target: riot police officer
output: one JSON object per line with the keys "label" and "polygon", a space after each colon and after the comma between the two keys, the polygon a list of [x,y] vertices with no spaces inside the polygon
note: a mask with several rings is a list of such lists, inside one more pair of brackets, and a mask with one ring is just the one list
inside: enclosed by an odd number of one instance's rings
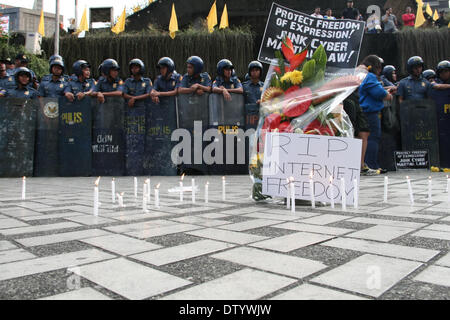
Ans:
{"label": "riot police officer", "polygon": [[[53,55],[49,58],[49,64],[51,65],[54,60],[59,60],[63,62],[64,64],[64,60],[63,57],[57,54]],[[51,74],[45,75],[41,78],[41,82],[51,81],[52,78],[52,74],[50,73]],[[68,82],[69,80],[69,76],[67,75],[63,75],[65,81]]]}
{"label": "riot police officer", "polygon": [[423,71],[422,75],[423,77],[424,78],[431,83],[435,83],[436,78],[436,74],[434,70],[430,69]]}
{"label": "riot police officer", "polygon": [[50,65],[50,72],[52,76],[51,80],[49,81],[42,82],[39,88],[39,96],[42,97],[57,98],[64,95],[65,89],[67,83],[64,78],[63,75],[65,68],[64,62],[58,59],[54,59]]}
{"label": "riot police officer", "polygon": [[5,61],[1,61],[0,64],[0,89],[6,89],[6,90],[10,89],[14,89],[16,85],[15,82],[14,76],[8,76],[7,73],[7,68],[5,63],[3,62]]}
{"label": "riot police officer", "polygon": [[446,60],[442,61],[438,64],[436,74],[437,72],[437,77],[436,82],[439,84],[449,84],[450,82],[450,61]]}
{"label": "riot police officer", "polygon": [[401,103],[405,100],[420,99],[424,99],[430,96],[430,89],[441,90],[445,90],[450,88],[450,85],[446,84],[441,84],[431,83],[422,77],[422,73],[424,68],[424,62],[422,58],[418,56],[414,56],[409,59],[407,63],[407,70],[410,75],[406,78],[400,81],[397,93],[399,97],[399,102]]}
{"label": "riot police officer", "polygon": [[67,99],[72,102],[76,98],[81,101],[86,95],[92,96],[95,85],[95,83],[91,76],[90,64],[84,60],[77,60],[73,65],[72,69],[76,78],[71,78],[65,88],[64,92]]}
{"label": "riot police officer", "polygon": [[258,61],[252,61],[248,67],[248,74],[250,79],[243,83],[244,96],[246,104],[260,104],[261,97],[264,84],[260,79],[263,71],[263,65]]}
{"label": "riot police officer", "polygon": [[230,101],[231,97],[230,93],[243,94],[243,89],[242,85],[240,81],[233,73],[234,67],[231,61],[226,59],[218,61],[217,68],[217,76],[213,84],[213,93],[222,94],[225,100]]}
{"label": "riot police officer", "polygon": [[32,80],[32,75],[29,69],[24,67],[16,68],[15,78],[16,86],[14,89],[5,90],[7,89],[0,89],[0,97],[24,98],[27,99],[34,99],[38,97],[38,92],[33,88],[29,86]]}
{"label": "riot police officer", "polygon": [[121,97],[123,94],[123,81],[119,77],[120,67],[116,60],[112,59],[106,59],[101,65],[101,71],[104,76],[102,79],[101,77],[95,86],[94,93],[100,103],[104,103],[106,97]]}
{"label": "riot police officer", "polygon": [[386,65],[383,69],[382,74],[380,78],[382,82],[384,87],[391,87],[396,86],[397,82],[398,82],[397,79],[396,68],[392,65]]}
{"label": "riot police officer", "polygon": [[27,68],[30,72],[32,77],[31,81],[29,85],[36,89],[38,88],[38,82],[36,76],[36,75],[32,70],[28,68],[29,59],[28,58],[25,54],[21,53],[20,53],[16,56],[15,61],[15,70],[14,68],[11,72],[15,75],[16,68],[17,69],[23,67]]}
{"label": "riot police officer", "polygon": [[131,77],[126,80],[123,87],[123,94],[124,98],[128,101],[128,105],[130,108],[134,106],[136,101],[148,99],[153,89],[152,81],[148,78],[142,77],[145,73],[145,65],[142,60],[138,59],[134,59],[129,62],[129,69]]}
{"label": "riot police officer", "polygon": [[182,78],[175,70],[175,63],[171,58],[167,57],[162,57],[158,62],[157,67],[160,73],[156,79],[154,85],[154,89],[152,93],[152,99],[154,103],[159,103],[159,97],[164,97],[173,96],[177,95],[178,91]]}
{"label": "riot police officer", "polygon": [[6,66],[6,73],[8,76],[12,76],[14,79],[14,73],[15,65],[11,58],[7,58],[1,61],[4,62]]}
{"label": "riot police officer", "polygon": [[183,77],[179,88],[177,93],[185,94],[194,93],[198,95],[202,95],[206,92],[211,92],[211,78],[208,73],[202,72],[204,67],[204,62],[200,57],[196,56],[191,56],[187,61],[187,73]]}

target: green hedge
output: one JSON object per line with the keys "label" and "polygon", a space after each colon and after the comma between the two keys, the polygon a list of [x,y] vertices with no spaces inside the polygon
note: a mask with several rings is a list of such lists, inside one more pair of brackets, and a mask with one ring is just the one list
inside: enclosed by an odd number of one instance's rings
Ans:
{"label": "green hedge", "polygon": [[14,61],[17,54],[21,53],[25,53],[30,59],[29,68],[33,70],[36,74],[39,80],[43,75],[49,74],[49,65],[47,60],[43,59],[36,55],[28,53],[23,46],[15,46],[9,45],[2,41],[0,44],[0,58],[10,58]]}

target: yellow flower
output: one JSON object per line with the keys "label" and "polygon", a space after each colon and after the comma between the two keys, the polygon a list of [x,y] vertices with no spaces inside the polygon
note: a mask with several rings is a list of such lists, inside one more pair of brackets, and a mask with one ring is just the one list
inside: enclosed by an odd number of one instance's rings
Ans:
{"label": "yellow flower", "polygon": [[437,167],[432,166],[431,169],[432,172],[440,172],[440,169]]}
{"label": "yellow flower", "polygon": [[303,79],[303,74],[301,71],[295,70],[291,72],[287,72],[280,80],[283,82],[287,82],[288,81],[292,83],[294,85],[298,85],[302,83]]}

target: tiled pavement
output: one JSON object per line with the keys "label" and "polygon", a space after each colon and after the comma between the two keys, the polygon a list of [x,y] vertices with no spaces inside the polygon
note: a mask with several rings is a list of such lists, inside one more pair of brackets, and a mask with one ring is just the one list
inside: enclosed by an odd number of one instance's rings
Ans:
{"label": "tiled pavement", "polygon": [[[92,215],[93,178],[31,178],[27,180],[27,201],[21,201],[21,179],[0,179],[0,299],[255,299],[450,299],[450,210],[444,174],[433,174],[433,203],[427,203],[427,183],[429,172],[411,172],[416,201],[414,206],[410,205],[404,174],[390,174],[389,204],[383,204],[383,176],[362,178],[360,208],[356,210],[350,206],[343,213],[339,205],[334,211],[329,207],[298,207],[295,215],[286,210],[280,200],[256,204],[250,199],[251,181],[247,176],[227,176],[227,200],[221,201],[221,177],[195,177],[201,191],[196,196],[197,203],[192,204],[190,194],[185,194],[184,203],[179,203],[179,195],[168,193],[168,189],[178,186],[178,178],[152,177],[152,187],[161,182],[161,208],[155,209],[153,191],[149,212],[145,214],[141,207],[141,189],[137,202],[134,198],[132,177],[116,178],[116,190],[125,192],[125,208],[119,209],[111,204],[111,178],[102,178],[100,185],[100,213],[97,218]],[[203,191],[206,181],[210,182],[209,203],[205,204]],[[139,178],[140,189],[143,179]]]}

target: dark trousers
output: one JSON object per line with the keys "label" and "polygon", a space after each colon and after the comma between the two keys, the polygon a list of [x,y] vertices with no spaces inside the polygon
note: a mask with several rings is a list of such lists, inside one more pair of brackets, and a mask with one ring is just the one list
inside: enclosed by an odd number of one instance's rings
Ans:
{"label": "dark trousers", "polygon": [[368,139],[368,144],[366,153],[365,158],[365,162],[369,168],[374,169],[379,169],[380,167],[378,163],[378,159],[379,145],[381,138],[381,121],[379,116],[379,112],[367,112],[365,114],[367,118],[370,130],[370,135]]}

